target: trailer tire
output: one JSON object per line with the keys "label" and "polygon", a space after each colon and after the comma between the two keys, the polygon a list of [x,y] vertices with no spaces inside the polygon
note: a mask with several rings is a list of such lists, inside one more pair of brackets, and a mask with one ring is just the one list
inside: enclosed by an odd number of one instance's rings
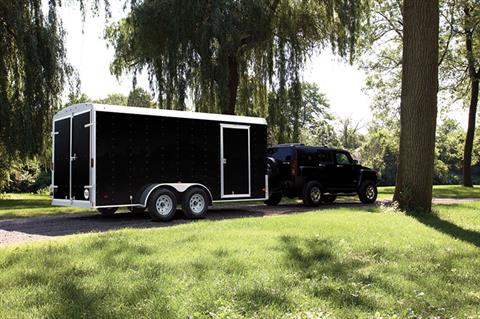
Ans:
{"label": "trailer tire", "polygon": [[105,216],[110,216],[114,214],[118,209],[117,207],[111,207],[109,208],[98,208],[97,211],[101,214]]}
{"label": "trailer tire", "polygon": [[310,181],[305,185],[303,197],[303,201],[306,206],[310,206],[315,207],[320,205],[322,201],[323,194],[323,190],[321,184],[315,181]]}
{"label": "trailer tire", "polygon": [[169,190],[165,188],[160,188],[155,191],[149,198],[148,203],[148,210],[149,214],[154,221],[168,221],[172,220],[176,212],[177,203],[175,194]]}
{"label": "trailer tire", "polygon": [[186,217],[190,219],[200,219],[204,218],[206,214],[208,209],[209,197],[205,190],[198,187],[194,187],[189,189],[183,194],[182,199],[182,209]]}

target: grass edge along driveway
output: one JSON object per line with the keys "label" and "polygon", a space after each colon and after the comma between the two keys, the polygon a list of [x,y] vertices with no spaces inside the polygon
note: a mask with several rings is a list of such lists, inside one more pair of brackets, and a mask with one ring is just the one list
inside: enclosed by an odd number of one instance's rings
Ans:
{"label": "grass edge along driveway", "polygon": [[[30,217],[67,214],[74,213],[85,213],[94,212],[93,210],[71,207],[51,206],[51,200],[48,195],[26,194],[0,194],[0,219],[6,219]],[[434,191],[433,196],[437,198],[480,198],[480,187],[470,188],[454,185],[443,185],[441,186],[434,186]],[[392,199],[394,187],[379,187],[379,200],[388,200]],[[348,197],[349,200],[358,200],[358,197]],[[234,203],[228,203],[231,205]]]}

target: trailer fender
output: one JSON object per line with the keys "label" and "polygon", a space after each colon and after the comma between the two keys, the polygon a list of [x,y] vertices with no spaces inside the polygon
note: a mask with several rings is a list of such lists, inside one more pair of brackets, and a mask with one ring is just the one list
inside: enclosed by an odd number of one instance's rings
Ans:
{"label": "trailer fender", "polygon": [[147,207],[149,197],[157,188],[164,187],[169,188],[179,194],[182,194],[189,189],[193,187],[199,187],[205,190],[209,196],[209,204],[212,204],[213,200],[212,195],[210,191],[205,185],[197,183],[161,183],[157,184],[151,184],[146,187],[143,192],[140,198],[140,203],[142,207]]}

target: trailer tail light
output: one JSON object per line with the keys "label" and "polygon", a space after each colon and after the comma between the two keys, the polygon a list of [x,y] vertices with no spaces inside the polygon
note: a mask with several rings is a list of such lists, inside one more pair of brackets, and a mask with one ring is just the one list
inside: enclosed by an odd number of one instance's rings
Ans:
{"label": "trailer tail light", "polygon": [[290,165],[291,172],[291,176],[297,176],[298,174],[298,164],[297,160],[291,160]]}

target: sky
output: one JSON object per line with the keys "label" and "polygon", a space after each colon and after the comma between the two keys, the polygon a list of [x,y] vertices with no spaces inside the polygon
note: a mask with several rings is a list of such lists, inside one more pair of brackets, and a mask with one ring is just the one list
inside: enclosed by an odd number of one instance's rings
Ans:
{"label": "sky", "polygon": [[[79,73],[81,84],[81,91],[93,99],[103,98],[112,93],[121,93],[127,95],[132,87],[132,75],[127,75],[118,79],[110,73],[109,67],[113,59],[115,49],[107,46],[107,42],[103,38],[105,18],[101,13],[99,17],[87,16],[86,22],[82,24],[82,20],[78,7],[71,5],[60,7],[60,12],[66,33],[65,37],[68,60],[76,69]],[[303,74],[303,80],[309,82],[316,83],[329,100],[333,114],[340,118],[350,117],[364,129],[372,117],[370,109],[370,98],[363,90],[366,76],[365,72],[340,60],[327,49],[322,52],[314,54],[307,62]],[[111,1],[112,21],[116,21],[124,15],[120,1]],[[147,78],[144,74],[138,78],[138,85],[148,90],[149,86]],[[454,117],[464,124],[466,117],[462,112],[455,112]]]}

